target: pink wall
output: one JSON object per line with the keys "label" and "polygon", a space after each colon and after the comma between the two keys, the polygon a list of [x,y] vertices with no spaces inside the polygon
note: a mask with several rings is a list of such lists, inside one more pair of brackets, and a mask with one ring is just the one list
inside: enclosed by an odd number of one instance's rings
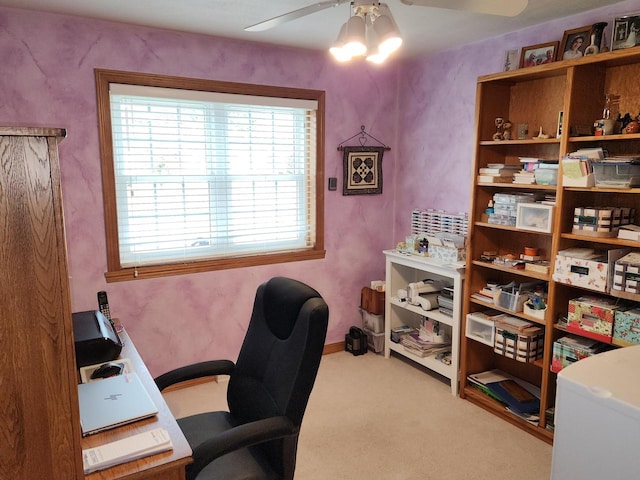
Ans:
{"label": "pink wall", "polygon": [[[154,375],[188,362],[213,358],[235,358],[244,334],[257,285],[274,275],[292,276],[309,283],[322,293],[331,309],[328,343],[342,341],[349,326],[359,322],[360,288],[371,280],[384,278],[384,261],[381,251],[393,244],[393,169],[397,158],[396,67],[383,69],[357,65],[334,65],[325,52],[271,47],[259,44],[12,9],[0,8],[0,57],[3,63],[0,78],[0,124],[12,125],[66,127],[68,135],[60,147],[65,215],[74,311],[97,308],[96,291],[107,290],[113,314],[122,319]],[[326,258],[321,260],[118,283],[105,284],[106,258],[93,68],[104,68],[326,90],[326,177],[338,177],[338,191],[325,193],[325,236]],[[359,131],[363,123],[371,134],[393,147],[383,159],[384,186],[382,195],[342,196],[342,154],[336,146]]]}
{"label": "pink wall", "polygon": [[[287,275],[306,281],[323,293],[332,311],[327,343],[342,341],[349,326],[358,322],[359,289],[371,280],[384,278],[383,249],[392,247],[408,233],[410,209],[433,207],[456,211],[468,210],[473,148],[473,127],[476,76],[501,70],[503,50],[562,38],[562,31],[640,9],[639,0],[623,2],[619,7],[600,10],[437,55],[377,68],[362,64],[336,65],[323,52],[275,47],[204,36],[4,8],[0,8],[0,125],[65,127],[69,134],[60,147],[73,307],[74,311],[96,308],[95,291],[107,290],[113,314],[122,319],[154,375],[185,363],[212,358],[235,358],[243,337],[257,285],[274,275]],[[325,244],[328,255],[322,260],[108,284],[104,280],[106,265],[99,152],[93,68],[104,68],[326,90],[326,177],[338,176],[338,192],[325,192]],[[384,157],[384,194],[372,196],[341,196],[342,158],[336,146],[359,130],[362,123],[376,137],[393,148]]]}

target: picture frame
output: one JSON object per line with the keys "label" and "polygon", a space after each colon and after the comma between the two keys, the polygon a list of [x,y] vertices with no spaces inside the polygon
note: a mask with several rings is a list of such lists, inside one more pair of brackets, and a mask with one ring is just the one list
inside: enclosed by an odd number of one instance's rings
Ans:
{"label": "picture frame", "polygon": [[357,146],[343,147],[343,195],[374,194],[381,194],[383,184],[382,165],[382,161],[385,148],[381,147]]}
{"label": "picture frame", "polygon": [[563,37],[556,59],[558,60],[569,60],[583,57],[585,53],[585,50],[589,44],[592,31],[592,25],[585,26],[565,31]]}
{"label": "picture frame", "polygon": [[616,17],[613,22],[611,50],[618,50],[640,45],[640,11],[639,13],[631,14],[620,17]]}
{"label": "picture frame", "polygon": [[519,67],[521,68],[540,65],[553,62],[556,58],[559,42],[555,41],[523,47],[521,51]]}
{"label": "picture frame", "polygon": [[537,203],[519,203],[517,207],[516,218],[516,229],[547,233],[551,233],[553,228],[553,221],[554,207],[555,206]]}

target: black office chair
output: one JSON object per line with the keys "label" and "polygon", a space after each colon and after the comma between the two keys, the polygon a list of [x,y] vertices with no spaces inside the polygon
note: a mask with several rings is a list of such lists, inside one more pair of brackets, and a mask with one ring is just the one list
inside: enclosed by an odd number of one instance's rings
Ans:
{"label": "black office chair", "polygon": [[166,373],[154,379],[160,390],[179,382],[210,375],[230,375],[227,393],[228,411],[210,412],[179,419],[178,422],[193,451],[193,463],[187,467],[187,479],[209,480],[216,479],[293,479],[299,432],[304,413],[316,376],[323,350],[328,322],[328,306],[317,291],[299,281],[276,276],[258,287],[250,323],[236,363],[228,360],[209,361],[187,366]]}

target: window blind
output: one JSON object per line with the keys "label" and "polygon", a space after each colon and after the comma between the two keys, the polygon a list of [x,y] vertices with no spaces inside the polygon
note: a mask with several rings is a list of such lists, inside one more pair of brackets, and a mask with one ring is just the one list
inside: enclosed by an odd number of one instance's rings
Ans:
{"label": "window blind", "polygon": [[313,248],[315,244],[316,126],[317,101],[112,84],[110,94],[118,234],[121,267],[129,267],[186,262],[223,257],[282,252]]}

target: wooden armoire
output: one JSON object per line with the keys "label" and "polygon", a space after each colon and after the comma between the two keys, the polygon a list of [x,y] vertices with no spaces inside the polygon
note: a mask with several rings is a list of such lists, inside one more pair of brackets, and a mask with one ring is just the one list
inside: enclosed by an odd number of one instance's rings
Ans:
{"label": "wooden armoire", "polygon": [[0,257],[2,264],[0,279],[0,417],[0,478],[13,480],[32,479],[63,480],[83,478],[81,456],[80,433],[69,285],[60,182],[60,173],[57,145],[66,135],[62,129],[0,127]]}

